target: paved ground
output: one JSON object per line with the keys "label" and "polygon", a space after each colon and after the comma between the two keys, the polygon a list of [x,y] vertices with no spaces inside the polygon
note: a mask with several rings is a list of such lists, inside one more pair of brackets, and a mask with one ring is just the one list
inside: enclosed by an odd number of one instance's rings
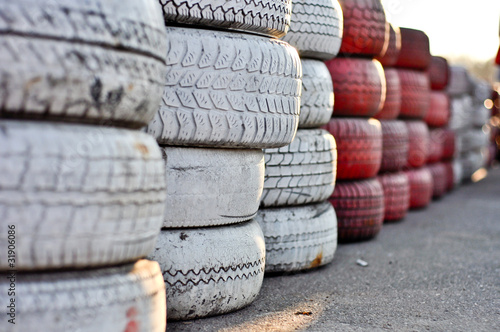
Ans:
{"label": "paved ground", "polygon": [[[168,323],[168,331],[291,331],[295,330],[324,331],[500,331],[500,169],[495,169],[481,182],[464,186],[422,211],[411,212],[405,220],[396,224],[385,225],[380,234],[374,241],[339,246],[333,264],[305,273],[266,278],[258,300],[243,310],[227,315],[187,322]],[[362,259],[369,263],[366,268],[356,264],[356,259]]]}

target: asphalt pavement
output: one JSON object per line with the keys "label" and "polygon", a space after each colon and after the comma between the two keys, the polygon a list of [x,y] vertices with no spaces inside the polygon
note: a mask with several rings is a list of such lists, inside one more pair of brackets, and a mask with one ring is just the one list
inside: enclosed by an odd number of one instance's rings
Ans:
{"label": "asphalt pavement", "polygon": [[[258,299],[248,307],[230,314],[184,322],[168,322],[167,331],[401,331],[500,331],[500,168],[489,170],[488,177],[477,183],[470,183],[455,190],[440,200],[433,202],[426,210],[412,211],[403,221],[392,224],[385,224],[380,234],[372,241],[339,246],[332,264],[308,272],[266,277]],[[369,264],[364,268],[355,262],[360,259]]]}

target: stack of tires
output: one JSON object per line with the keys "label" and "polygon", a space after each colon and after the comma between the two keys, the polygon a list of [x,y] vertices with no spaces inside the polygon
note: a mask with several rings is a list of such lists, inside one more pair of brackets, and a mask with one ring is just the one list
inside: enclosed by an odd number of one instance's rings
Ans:
{"label": "stack of tires", "polygon": [[395,65],[401,85],[401,106],[399,118],[403,119],[408,130],[409,142],[408,156],[405,173],[407,174],[410,186],[410,209],[425,208],[431,201],[433,190],[432,176],[429,170],[425,167],[428,153],[429,131],[424,119],[427,113],[431,99],[430,81],[427,69],[431,61],[428,37],[423,31],[405,28],[400,28],[401,36],[401,48]]}
{"label": "stack of tires", "polygon": [[309,269],[324,265],[332,261],[337,247],[337,221],[334,208],[326,201],[333,191],[335,183],[337,154],[335,141],[332,135],[319,127],[329,122],[333,109],[333,94],[332,79],[323,61],[334,58],[339,51],[342,37],[342,11],[337,0],[298,0],[293,2],[290,30],[283,39],[296,48],[301,58],[303,75],[299,128],[292,144],[283,147],[265,149],[265,176],[261,207],[256,218],[263,230],[266,247],[266,273],[282,273]]}
{"label": "stack of tires", "polygon": [[430,105],[427,114],[424,119],[430,129],[430,136],[427,163],[433,179],[433,198],[438,199],[454,187],[454,180],[453,167],[451,162],[455,153],[455,133],[447,127],[450,117],[450,104],[448,95],[446,89],[448,85],[450,73],[448,62],[443,57],[433,56],[428,71],[432,90],[430,96]]}
{"label": "stack of tires", "polygon": [[0,117],[0,224],[1,231],[0,258],[2,301],[7,308],[3,331],[98,331],[104,329],[110,331],[164,331],[166,326],[165,289],[159,264],[141,259],[152,251],[163,220],[165,192],[165,177],[161,152],[153,138],[139,130],[152,119],[160,99],[165,65],[166,35],[159,5],[156,1],[142,0],[73,1],[23,0],[1,4],[9,18],[2,26]]}
{"label": "stack of tires", "polygon": [[382,160],[378,178],[383,187],[384,193],[385,208],[384,217],[384,222],[394,222],[403,219],[406,215],[409,209],[410,199],[410,187],[407,175],[402,171],[406,164],[408,159],[409,147],[409,138],[408,129],[403,121],[397,119],[400,113],[402,100],[401,95],[401,86],[398,71],[394,66],[397,62],[401,47],[401,34],[399,28],[391,24],[390,28],[389,43],[386,52],[378,57],[384,69],[386,85],[386,96],[384,105],[381,111],[376,114],[375,118],[380,120],[382,131]]}
{"label": "stack of tires", "polygon": [[384,204],[383,189],[376,177],[381,165],[382,151],[382,132],[380,122],[370,118],[382,109],[385,97],[385,80],[382,66],[374,57],[384,53],[388,44],[389,26],[386,21],[384,10],[379,0],[340,0],[344,16],[344,25],[343,38],[339,57],[325,62],[332,77],[335,95],[334,116],[325,127],[335,138],[338,152],[336,188],[329,200],[336,210],[338,222],[338,242],[349,242],[374,238],[381,229],[384,217]]}
{"label": "stack of tires", "polygon": [[238,309],[249,304],[257,297],[262,284],[265,267],[265,246],[263,234],[258,222],[252,219],[258,211],[264,184],[264,148],[277,148],[290,144],[296,133],[299,117],[302,69],[297,51],[287,43],[276,38],[284,36],[290,25],[291,1],[271,0],[252,2],[225,2],[218,5],[203,1],[161,0],[167,33],[167,72],[163,79],[164,88],[162,101],[156,115],[146,130],[160,143],[165,163],[167,185],[163,226],[155,251],[149,256],[160,263],[166,285],[168,320],[183,320],[225,313]]}

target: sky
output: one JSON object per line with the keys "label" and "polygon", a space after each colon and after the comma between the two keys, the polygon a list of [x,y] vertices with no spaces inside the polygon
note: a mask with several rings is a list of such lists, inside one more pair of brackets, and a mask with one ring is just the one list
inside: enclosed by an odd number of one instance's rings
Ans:
{"label": "sky", "polygon": [[382,0],[386,13],[388,21],[398,26],[423,30],[429,36],[432,55],[449,56],[457,56],[464,55],[477,60],[487,60],[496,56],[499,45],[500,0]]}

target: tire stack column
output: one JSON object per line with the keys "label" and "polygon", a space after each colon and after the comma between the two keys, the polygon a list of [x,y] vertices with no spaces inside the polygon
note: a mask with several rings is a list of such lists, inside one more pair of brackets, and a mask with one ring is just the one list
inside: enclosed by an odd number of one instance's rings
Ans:
{"label": "tire stack column", "polygon": [[302,69],[297,51],[287,43],[275,38],[284,36],[290,25],[291,1],[229,2],[217,6],[205,1],[191,1],[187,4],[179,1],[161,0],[167,31],[167,72],[163,79],[164,89],[161,104],[146,130],[160,143],[165,163],[167,185],[163,226],[155,251],[149,256],[160,263],[166,285],[168,320],[184,320],[226,313],[243,307],[255,300],[261,288],[265,267],[265,244],[261,228],[254,218],[258,210],[264,185],[264,148],[278,148],[290,144],[296,133],[299,117]]}
{"label": "tire stack column", "polygon": [[2,331],[110,331],[166,331],[165,287],[158,263],[141,259],[152,251],[162,224],[166,184],[161,151],[153,138],[139,130],[152,119],[160,99],[165,65],[166,36],[159,4],[154,1],[125,0],[121,1],[63,2],[22,0],[1,5],[10,18],[3,26],[1,56],[0,132],[0,286],[2,290]]}
{"label": "tire stack column", "polygon": [[266,171],[261,206],[256,218],[262,227],[266,244],[266,272],[279,273],[311,269],[331,262],[337,247],[337,221],[334,208],[326,201],[333,191],[335,183],[337,154],[335,141],[332,135],[319,127],[327,123],[333,111],[333,89],[331,77],[323,61],[331,59],[337,55],[341,44],[342,32],[342,12],[338,0],[298,0],[293,2],[290,31],[282,38],[296,48],[301,58],[303,75],[299,128],[293,142],[289,145],[279,148],[265,149]]}
{"label": "tire stack column", "polygon": [[340,2],[344,16],[344,25],[343,38],[339,57],[325,62],[332,77],[335,95],[335,101],[333,117],[325,127],[336,139],[338,152],[337,181],[335,190],[329,200],[336,210],[338,221],[338,242],[349,242],[370,239],[377,235],[381,229],[384,217],[384,204],[383,189],[376,177],[381,165],[382,151],[382,134],[380,121],[370,118],[382,109],[385,97],[385,79],[382,66],[374,57],[384,53],[388,44],[389,28],[382,5],[379,0],[360,1],[356,0],[341,0]]}

